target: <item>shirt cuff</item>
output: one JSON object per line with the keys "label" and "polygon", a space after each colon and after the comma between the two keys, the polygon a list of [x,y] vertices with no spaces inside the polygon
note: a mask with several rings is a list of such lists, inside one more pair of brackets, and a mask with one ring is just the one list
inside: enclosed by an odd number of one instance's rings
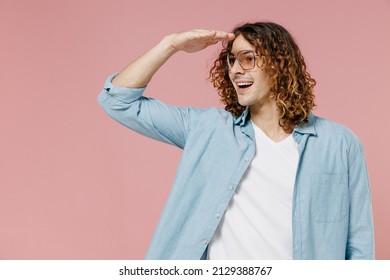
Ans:
{"label": "shirt cuff", "polygon": [[120,73],[118,72],[109,76],[106,80],[104,86],[105,91],[110,95],[124,102],[129,103],[134,101],[140,98],[146,88],[147,87],[136,88],[132,88],[117,86],[112,84],[112,80]]}

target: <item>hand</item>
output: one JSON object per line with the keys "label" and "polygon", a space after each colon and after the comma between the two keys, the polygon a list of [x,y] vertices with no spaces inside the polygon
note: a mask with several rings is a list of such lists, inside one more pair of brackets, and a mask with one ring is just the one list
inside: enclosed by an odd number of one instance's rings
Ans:
{"label": "hand", "polygon": [[235,36],[234,34],[221,31],[211,30],[204,30],[197,29],[189,31],[183,32],[170,35],[170,44],[172,48],[176,51],[181,50],[190,53],[199,51],[204,49],[211,45],[213,45],[221,41],[226,41],[233,40]]}

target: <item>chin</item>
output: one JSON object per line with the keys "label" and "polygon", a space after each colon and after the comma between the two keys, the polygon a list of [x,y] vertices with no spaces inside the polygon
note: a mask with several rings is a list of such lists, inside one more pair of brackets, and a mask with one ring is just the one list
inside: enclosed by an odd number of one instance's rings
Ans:
{"label": "chin", "polygon": [[238,98],[238,103],[242,106],[247,107],[253,104],[254,103],[249,100],[242,99]]}
{"label": "chin", "polygon": [[238,104],[241,106],[246,107],[251,105],[246,102],[242,102],[238,101]]}

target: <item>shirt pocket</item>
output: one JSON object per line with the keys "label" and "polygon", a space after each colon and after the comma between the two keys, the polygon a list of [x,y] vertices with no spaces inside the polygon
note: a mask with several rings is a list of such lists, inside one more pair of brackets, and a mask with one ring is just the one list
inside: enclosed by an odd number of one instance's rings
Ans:
{"label": "shirt pocket", "polygon": [[344,219],[348,211],[348,178],[347,174],[319,174],[311,177],[311,214],[313,219],[318,222],[338,222]]}

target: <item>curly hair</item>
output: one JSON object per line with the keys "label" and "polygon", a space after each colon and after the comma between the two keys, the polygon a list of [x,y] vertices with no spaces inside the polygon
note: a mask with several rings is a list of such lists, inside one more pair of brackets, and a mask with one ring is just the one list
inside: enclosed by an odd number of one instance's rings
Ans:
{"label": "curly hair", "polygon": [[[270,90],[269,94],[270,98],[275,100],[278,109],[280,113],[279,125],[287,131],[291,130],[302,122],[307,123],[310,112],[315,105],[313,90],[316,82],[307,71],[304,59],[297,45],[289,32],[283,27],[277,24],[270,22],[258,22],[254,23],[248,23],[236,27],[233,32],[237,38],[241,34],[247,41],[255,47],[256,53],[264,58],[263,70],[269,79]],[[246,107],[240,105],[238,101],[237,94],[229,77],[229,70],[227,64],[227,56],[232,50],[233,41],[223,42],[223,48],[210,71],[209,78],[214,86],[217,90],[221,101],[225,106],[225,110],[232,113],[236,117],[242,114]]]}

